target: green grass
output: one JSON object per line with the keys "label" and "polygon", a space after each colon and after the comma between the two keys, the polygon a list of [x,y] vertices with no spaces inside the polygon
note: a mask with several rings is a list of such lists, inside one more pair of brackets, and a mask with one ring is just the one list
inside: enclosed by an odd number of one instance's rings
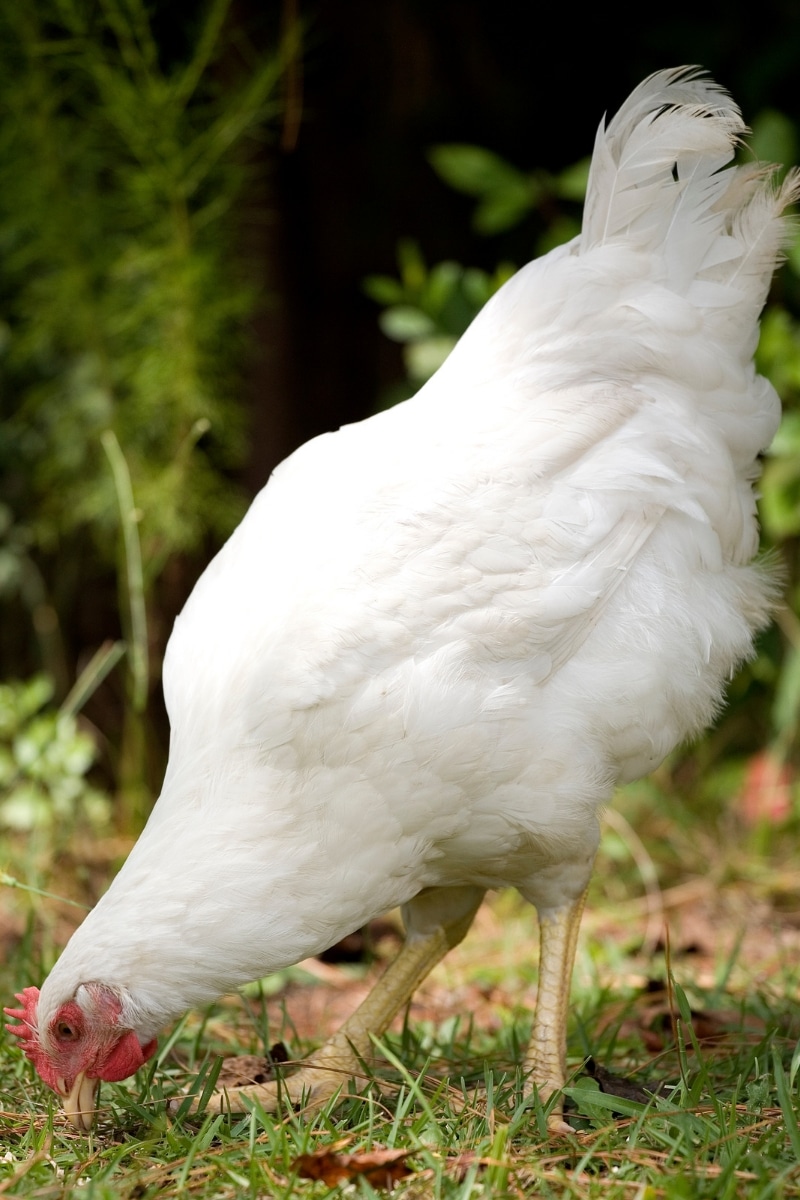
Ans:
{"label": "green grass", "polygon": [[[152,1073],[133,1088],[107,1087],[105,1097],[111,1109],[92,1137],[69,1132],[38,1087],[20,1079],[8,1062],[3,1083],[4,1187],[13,1196],[153,1197],[168,1194],[204,1197],[324,1195],[326,1185],[298,1178],[297,1157],[347,1140],[347,1152],[366,1152],[377,1146],[408,1149],[411,1172],[394,1190],[398,1196],[555,1196],[776,1197],[800,1195],[800,1142],[792,1065],[794,1047],[774,1029],[757,1043],[720,1058],[697,1050],[686,1053],[670,1095],[646,1104],[606,1096],[579,1080],[567,1092],[577,1105],[575,1136],[551,1141],[544,1132],[544,1113],[522,1101],[519,1074],[506,1062],[483,1064],[480,1045],[459,1044],[450,1082],[424,1070],[432,1065],[410,1037],[388,1050],[395,1068],[390,1086],[381,1074],[364,1098],[349,1099],[336,1110],[308,1119],[296,1114],[280,1120],[257,1111],[241,1118],[209,1117],[190,1123],[167,1120],[161,1101],[161,1086]],[[356,1195],[374,1194],[369,1182],[356,1181]]]}
{"label": "green grass", "polygon": [[[800,1011],[800,935],[795,925],[800,875],[794,863],[795,830],[791,826],[747,832],[727,813],[684,802],[662,782],[630,788],[619,804],[642,838],[616,817],[603,842],[586,914],[572,989],[567,1100],[574,1136],[550,1139],[542,1106],[523,1097],[520,1067],[535,995],[537,952],[534,913],[509,891],[480,910],[472,932],[427,981],[409,1015],[379,1046],[363,1092],[322,1113],[173,1119],[165,1100],[189,1088],[200,1094],[212,1086],[221,1054],[262,1053],[279,1039],[299,1058],[322,1036],[320,1012],[363,988],[367,966],[289,970],[204,1013],[190,1013],[161,1043],[158,1059],[131,1081],[102,1087],[102,1117],[91,1137],[76,1133],[9,1038],[0,1053],[0,1196],[146,1199],[173,1195],[199,1200],[254,1197],[374,1196],[384,1189],[362,1175],[342,1186],[300,1177],[300,1161],[329,1149],[359,1157],[378,1149],[407,1151],[406,1173],[392,1195],[411,1198],[534,1197],[692,1200],[696,1197],[800,1198]],[[125,852],[124,843],[89,836],[60,831],[0,840],[0,865],[42,892],[0,886],[0,939],[8,950],[0,969],[0,997],[41,981],[82,911],[52,894],[90,902]],[[589,1059],[638,1087],[622,1096],[602,1092],[584,1067]]]}
{"label": "green grass", "polygon": [[[158,1061],[130,1082],[102,1087],[103,1118],[92,1136],[78,1135],[66,1125],[55,1102],[12,1046],[0,1058],[0,1196],[130,1198],[320,1197],[340,1194],[341,1186],[299,1177],[298,1159],[330,1147],[359,1156],[378,1148],[405,1149],[408,1174],[393,1189],[397,1197],[675,1198],[800,1197],[800,1133],[797,1090],[800,1062],[796,959],[776,942],[776,953],[749,960],[734,926],[711,926],[720,941],[711,951],[684,953],[679,942],[670,948],[641,947],[643,922],[605,894],[615,851],[612,838],[611,859],[602,859],[576,967],[569,1052],[574,1075],[567,1090],[574,1136],[548,1139],[542,1107],[523,1098],[518,1066],[530,1020],[529,1003],[536,989],[532,914],[509,893],[498,897],[463,945],[446,960],[422,994],[421,1016],[392,1033],[379,1049],[365,1094],[349,1097],[333,1111],[277,1118],[256,1110],[245,1116],[171,1119],[164,1100],[191,1085],[199,1092],[213,1080],[218,1053],[259,1052],[282,1036],[296,1055],[310,1048],[293,1030],[290,1014],[307,974],[287,972],[285,1010],[279,993],[259,1002],[256,988],[243,1003],[228,1001],[204,1014],[190,1014],[162,1045]],[[0,973],[3,994],[45,974],[37,939],[29,932],[19,940]],[[604,1094],[582,1068],[589,1055],[604,1067],[659,1095],[644,1101]],[[379,1186],[359,1175],[343,1187],[358,1198],[384,1194]],[[52,902],[34,896],[35,929]],[[749,898],[738,879],[727,887],[733,896]],[[700,905],[695,899],[686,910],[693,920]]]}

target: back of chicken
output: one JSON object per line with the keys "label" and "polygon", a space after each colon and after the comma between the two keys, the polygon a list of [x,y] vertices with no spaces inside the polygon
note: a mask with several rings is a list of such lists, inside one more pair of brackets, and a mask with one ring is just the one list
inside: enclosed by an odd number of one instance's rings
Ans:
{"label": "back of chicken", "polygon": [[463,935],[486,887],[515,886],[537,907],[542,928],[540,994],[528,1064],[531,1084],[547,1097],[563,1085],[567,994],[579,917],[598,838],[598,813],[619,783],[643,775],[713,718],[729,675],[747,655],[774,602],[774,584],[754,559],[759,544],[752,482],[779,419],[778,397],[753,368],[758,318],[785,233],[779,213],[798,193],[795,175],[778,187],[763,167],[726,167],[744,127],[731,98],[695,68],[651,76],[597,135],[581,237],[523,269],[487,304],[440,371],[412,401],[307,444],[278,469],[233,537],[203,575],[172,633],[163,675],[173,737],[163,792],[141,839],[116,881],[72,941],[41,991],[38,1016],[48,1022],[87,980],[111,987],[142,1045],[184,1009],[324,948],[395,904],[405,906],[408,944],[370,1000],[295,1078],[295,1096],[329,1097],[441,954]]}

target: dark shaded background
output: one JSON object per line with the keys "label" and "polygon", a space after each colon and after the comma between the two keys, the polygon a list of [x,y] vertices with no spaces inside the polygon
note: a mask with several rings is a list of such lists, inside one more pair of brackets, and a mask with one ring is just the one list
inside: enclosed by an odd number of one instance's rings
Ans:
{"label": "dark shaded background", "polygon": [[[447,189],[425,160],[426,148],[439,142],[470,142],[491,148],[523,169],[564,167],[589,153],[601,115],[615,110],[635,84],[655,69],[699,62],[732,92],[748,120],[768,106],[795,118],[800,114],[800,4],[786,0],[757,6],[721,4],[654,6],[624,17],[607,6],[593,6],[585,16],[572,5],[525,5],[506,0],[385,0],[331,0],[317,4],[300,0],[298,13],[306,23],[302,87],[302,120],[293,150],[268,150],[262,197],[271,217],[254,229],[254,244],[271,304],[263,309],[256,327],[258,349],[250,391],[252,451],[245,482],[255,491],[276,463],[307,437],[370,413],[386,384],[402,374],[399,352],[377,330],[377,310],[360,286],[369,272],[394,272],[396,240],[407,235],[418,239],[429,263],[448,257],[470,265],[492,266],[503,256],[520,264],[532,256],[533,220],[502,237],[484,239],[470,232],[470,200]],[[242,6],[240,16],[257,37],[268,34],[270,19]]]}

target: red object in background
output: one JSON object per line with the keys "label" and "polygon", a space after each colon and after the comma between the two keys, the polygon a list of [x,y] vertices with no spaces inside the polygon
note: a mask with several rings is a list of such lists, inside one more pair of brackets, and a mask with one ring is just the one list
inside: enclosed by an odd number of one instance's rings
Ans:
{"label": "red object in background", "polygon": [[788,819],[792,811],[792,800],[791,789],[793,778],[791,767],[767,750],[752,757],[747,766],[743,787],[738,800],[738,812],[746,825],[754,826],[762,822],[778,824]]}

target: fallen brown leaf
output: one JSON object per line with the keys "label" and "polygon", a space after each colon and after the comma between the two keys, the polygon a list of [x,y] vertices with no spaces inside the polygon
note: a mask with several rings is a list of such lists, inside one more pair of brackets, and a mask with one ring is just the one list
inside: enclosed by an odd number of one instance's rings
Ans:
{"label": "fallen brown leaf", "polygon": [[217,1087],[222,1088],[235,1088],[257,1084],[265,1083],[275,1078],[273,1068],[275,1064],[285,1063],[290,1060],[284,1043],[276,1043],[270,1050],[269,1057],[250,1055],[240,1055],[224,1058],[217,1080]]}
{"label": "fallen brown leaf", "polygon": [[368,1152],[342,1153],[329,1147],[297,1157],[293,1165],[301,1177],[321,1181],[330,1186],[362,1176],[372,1185],[390,1190],[397,1182],[413,1173],[405,1161],[410,1152],[405,1150],[378,1148]]}
{"label": "fallen brown leaf", "polygon": [[[598,1019],[595,1029],[597,1034],[612,1026],[616,1027],[620,1039],[638,1038],[651,1053],[659,1054],[674,1043],[675,1015],[671,1007],[669,994],[663,983],[653,980],[648,982],[632,1004],[628,999],[610,1003]],[[742,1022],[739,1013],[707,1009],[703,1010],[691,1009],[691,1020],[694,1037],[703,1045],[723,1046],[728,1040],[733,1045],[739,1044],[742,1036]],[[755,1015],[748,1014],[744,1022],[748,1032],[754,1036],[763,1034],[764,1026]],[[688,1049],[692,1043],[692,1037],[685,1031],[683,1040]]]}

